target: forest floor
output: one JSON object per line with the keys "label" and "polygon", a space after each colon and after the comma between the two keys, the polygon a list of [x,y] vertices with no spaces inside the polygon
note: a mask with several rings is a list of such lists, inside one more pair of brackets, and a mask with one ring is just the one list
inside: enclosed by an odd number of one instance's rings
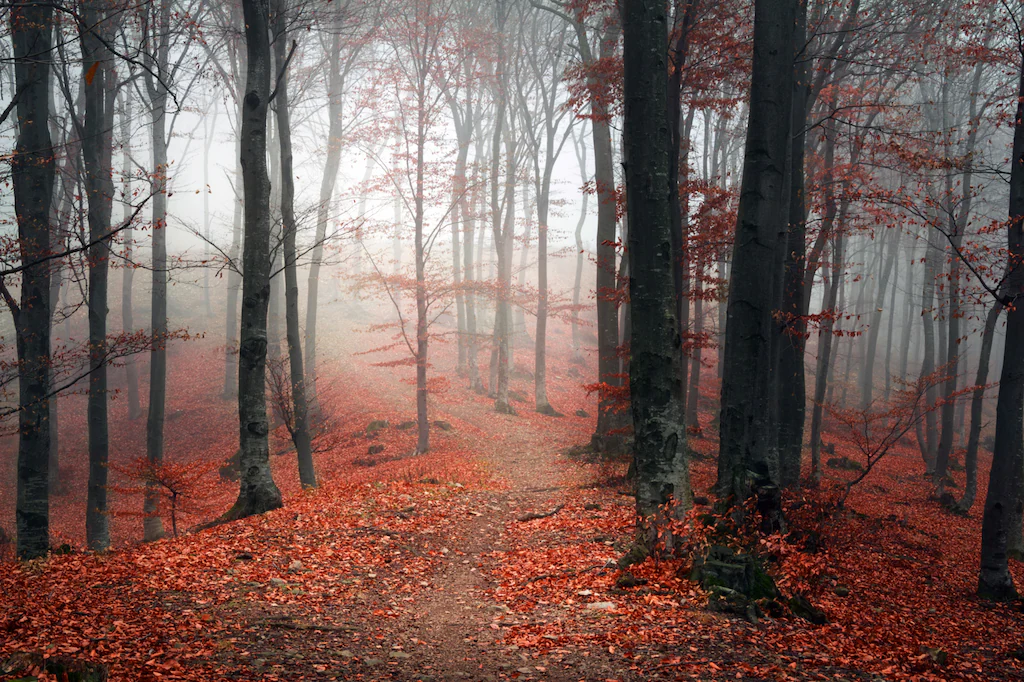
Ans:
{"label": "forest floor", "polygon": [[[332,429],[317,457],[321,488],[302,492],[284,434],[275,433],[273,469],[286,499],[284,509],[142,546],[130,464],[144,442],[144,423],[128,421],[123,399],[112,402],[112,528],[116,549],[105,556],[81,552],[85,497],[76,484],[55,501],[53,533],[71,552],[19,565],[8,555],[0,573],[0,680],[37,674],[43,658],[103,664],[117,680],[620,680],[660,679],[745,680],[1024,680],[1024,618],[1018,605],[990,605],[973,598],[979,549],[980,502],[968,517],[949,516],[933,500],[918,457],[909,447],[893,453],[854,491],[843,514],[810,522],[821,539],[810,553],[805,544],[765,547],[781,558],[773,569],[785,594],[804,593],[829,619],[821,626],[790,615],[756,621],[707,611],[708,596],[689,580],[688,559],[650,560],[632,570],[635,586],[620,588],[616,561],[630,544],[634,507],[623,480],[626,464],[569,458],[567,449],[589,440],[596,404],[581,386],[590,369],[570,363],[566,330],[556,326],[549,365],[550,400],[566,417],[545,417],[532,411],[532,379],[518,366],[512,386],[523,395],[516,416],[494,414],[491,400],[466,390],[454,371],[454,344],[433,344],[430,453],[411,457],[415,441],[410,367],[376,367],[387,355],[355,355],[354,350],[382,340],[329,308],[321,338],[346,339],[322,348],[320,397]],[[183,505],[183,527],[210,518],[231,505],[238,484],[219,479],[216,467],[233,452],[234,402],[219,399],[223,349],[202,340],[172,356],[167,450],[170,461],[201,463],[201,485]],[[84,398],[72,395],[62,402],[64,477],[84,481]],[[713,439],[695,437],[694,490],[705,497],[714,478]],[[716,387],[711,370],[705,383],[701,420],[708,437]],[[13,527],[13,487],[0,486],[0,527]],[[0,475],[11,481],[13,438],[2,443]],[[852,474],[827,468],[823,495]],[[793,504],[795,523],[817,504],[814,495]],[[979,500],[984,499],[988,460],[981,465]],[[1013,564],[1017,584],[1024,584],[1022,565]],[[374,420],[388,420],[388,427],[366,431]],[[838,442],[837,455],[857,456]]]}

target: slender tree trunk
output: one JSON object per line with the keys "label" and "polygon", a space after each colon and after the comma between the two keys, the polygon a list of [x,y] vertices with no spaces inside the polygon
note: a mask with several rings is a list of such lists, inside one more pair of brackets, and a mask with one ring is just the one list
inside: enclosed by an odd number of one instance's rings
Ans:
{"label": "slender tree trunk", "polygon": [[987,382],[995,328],[1003,307],[1000,302],[996,302],[987,314],[982,336],[982,342],[971,403],[971,424],[965,454],[966,481],[964,493],[956,507],[963,513],[969,512],[975,501],[977,490],[978,451],[982,425],[985,388]]}
{"label": "slender tree trunk", "polygon": [[426,453],[429,449],[429,431],[427,374],[428,360],[428,332],[426,288],[425,276],[426,258],[424,243],[424,216],[425,150],[427,142],[427,134],[426,107],[428,106],[426,88],[429,75],[423,66],[418,78],[416,169],[415,185],[416,189],[414,206],[416,287],[417,331],[417,350],[416,354],[417,374],[417,412],[418,430],[417,453]]}
{"label": "slender tree trunk", "polygon": [[[330,203],[333,196],[341,159],[341,142],[343,119],[342,93],[343,79],[340,67],[340,58],[342,31],[336,28],[329,59],[328,106],[328,118],[329,122],[327,150],[317,207],[317,220],[307,284],[307,299],[305,323],[305,359],[304,364],[305,376],[304,389],[314,406],[317,394],[316,377],[316,359],[319,281]],[[372,157],[368,157],[363,186],[367,184],[372,173]],[[365,188],[360,200],[359,219],[365,215]],[[357,265],[361,267],[362,244],[357,246]]]}
{"label": "slender tree trunk", "polygon": [[247,77],[243,100],[241,164],[243,171],[245,230],[243,257],[242,300],[238,390],[241,478],[239,496],[226,518],[233,519],[262,513],[282,506],[280,493],[273,479],[269,463],[268,422],[266,404],[267,314],[270,291],[270,183],[267,165],[267,112],[270,89],[271,56],[269,42],[267,0],[243,0],[247,54]]}
{"label": "slender tree trunk", "polygon": [[304,488],[316,487],[317,483],[314,466],[308,415],[308,405],[302,349],[302,336],[299,324],[299,297],[296,238],[297,227],[294,211],[294,179],[289,102],[287,62],[287,29],[289,20],[284,1],[279,1],[275,10],[276,38],[274,43],[275,63],[278,82],[275,106],[280,148],[281,176],[281,201],[285,290],[286,326],[292,405],[292,423],[289,428],[296,449],[300,482]]}
{"label": "slender tree trunk", "polygon": [[[591,101],[592,124],[595,164],[595,178],[598,206],[596,260],[597,329],[598,341],[598,382],[611,387],[620,386],[618,305],[615,299],[616,285],[616,198],[610,120],[611,115],[604,101],[595,96]],[[613,398],[602,393],[599,402],[597,424],[592,443],[596,451],[617,451],[622,447],[621,438],[612,434],[621,420],[617,415]],[[614,57],[620,31],[617,17],[612,16],[601,37],[599,55],[602,60],[609,60]],[[593,76],[592,91],[599,92],[598,76]]]}
{"label": "slender tree trunk", "polygon": [[[820,459],[822,422],[832,356],[834,329],[834,316],[830,315],[826,317],[818,336],[819,343],[815,377],[815,386],[811,424],[811,458],[812,480],[816,482],[821,479],[821,463]],[[833,238],[832,268],[829,275],[830,279],[822,310],[832,310],[836,309],[839,286],[843,276],[843,235],[838,231]]]}
{"label": "slender tree trunk", "polygon": [[685,423],[688,428],[696,430],[699,426],[698,416],[699,412],[699,391],[703,344],[703,324],[704,320],[703,297],[703,286],[701,282],[703,271],[702,265],[698,264],[694,273],[694,280],[697,284],[694,299],[694,317],[692,335],[694,341],[691,362],[691,369],[689,375],[688,397],[685,406]]}
{"label": "slender tree trunk", "polygon": [[[583,191],[580,212],[574,235],[576,250],[576,260],[572,302],[573,308],[571,323],[573,358],[574,363],[582,364],[584,360],[578,322],[580,311],[581,288],[584,259],[584,250],[582,238],[582,230],[586,221],[588,206],[589,192]],[[586,162],[586,144],[581,132],[581,136],[576,145],[582,185],[586,185],[589,177],[587,173]]]}
{"label": "slender tree trunk", "polygon": [[106,551],[110,545],[107,496],[108,462],[109,453],[107,375],[107,308],[110,224],[113,194],[112,166],[113,88],[112,57],[105,45],[106,37],[111,34],[108,19],[99,7],[90,2],[83,6],[80,32],[82,48],[85,97],[85,115],[82,146],[88,207],[89,238],[94,243],[88,250],[89,275],[88,313],[89,327],[89,391],[87,408],[89,464],[89,475],[86,517],[87,546],[94,551]]}
{"label": "slender tree trunk", "polygon": [[775,385],[770,340],[774,332],[773,311],[778,308],[783,268],[776,265],[782,252],[778,239],[786,233],[789,210],[789,179],[790,125],[792,113],[793,45],[796,0],[755,0],[754,45],[750,106],[741,191],[733,253],[721,401],[720,446],[717,487],[721,495],[738,504],[756,494],[767,527],[776,528],[782,525],[777,424],[772,421]]}
{"label": "slender tree trunk", "polygon": [[[888,256],[885,260],[878,283],[878,289],[873,310],[871,314],[868,332],[867,346],[863,363],[860,374],[860,392],[861,396],[860,405],[861,409],[866,410],[870,407],[873,399],[875,357],[880,336],[882,316],[884,309],[884,302],[887,291],[886,287],[890,279],[898,251],[899,243],[899,233],[895,232],[895,237],[888,240],[893,242],[890,246]],[[886,239],[883,239],[879,249],[884,250]]]}
{"label": "slender tree trunk", "polygon": [[[891,391],[891,366],[892,350],[897,342],[895,331],[895,318],[896,300],[899,278],[899,259],[897,253],[895,266],[892,275],[893,284],[890,289],[890,304],[888,308],[889,315],[887,325],[887,340],[884,364],[884,400],[888,402]],[[893,249],[898,253],[902,236],[896,238]]]}
{"label": "slender tree trunk", "polygon": [[[48,123],[50,115],[49,92],[54,7],[45,3],[15,2],[9,9],[15,83],[19,99],[16,106],[17,142],[10,161],[20,260],[24,264],[34,263],[46,255],[51,239],[50,211],[55,180],[55,158]],[[16,303],[6,286],[0,283],[0,291],[12,312],[16,328],[18,361],[20,365],[19,390],[16,524],[18,556],[25,560],[45,556],[49,549],[49,424],[48,393],[50,389],[50,287],[51,267],[49,263],[27,268],[21,275],[20,301]]]}
{"label": "slender tree trunk", "polygon": [[629,261],[631,316],[643,334],[637,334],[630,341],[630,391],[635,443],[637,543],[650,553],[662,541],[670,550],[673,543],[668,519],[681,517],[692,504],[688,462],[681,446],[683,409],[675,384],[680,376],[681,338],[673,276],[671,191],[669,154],[676,152],[670,146],[665,103],[668,89],[667,55],[663,48],[667,19],[664,6],[639,0],[623,0],[624,63],[624,125],[627,208],[629,215]]}
{"label": "slender tree trunk", "polygon": [[[782,303],[782,314],[776,327],[774,341],[778,346],[778,443],[781,484],[788,487],[798,486],[800,479],[806,409],[806,382],[804,360],[807,327],[804,311],[810,291],[805,282],[806,256],[806,227],[807,213],[805,189],[805,155],[809,92],[808,55],[800,54],[795,62],[793,82],[791,161],[788,227],[785,244]],[[797,2],[796,21],[793,40],[799,51],[806,41],[807,4],[805,0]]]}
{"label": "slender tree trunk", "polygon": [[[154,174],[152,260],[150,377],[147,425],[147,458],[151,467],[160,467],[163,462],[165,410],[167,379],[167,198],[167,176],[168,170],[166,124],[166,106],[167,94],[163,84],[151,78],[147,82],[153,115],[151,134]],[[155,483],[147,482],[144,504],[144,541],[153,541],[165,535],[158,507],[159,492]],[[154,7],[159,14],[155,19],[159,27],[154,32],[157,41],[168,34],[170,27],[170,8],[168,2],[160,2]],[[167,67],[167,48],[161,47],[155,56],[157,67],[161,72]]]}
{"label": "slender tree trunk", "polygon": [[[133,314],[133,288],[135,267],[134,260],[134,236],[130,221],[132,213],[132,173],[130,124],[132,117],[132,97],[130,88],[125,88],[122,93],[123,104],[120,128],[122,140],[122,171],[124,178],[124,199],[122,203],[122,220],[127,227],[121,232],[124,245],[125,264],[122,270],[122,298],[121,302],[122,322],[122,329],[126,334],[135,332]],[[134,355],[129,354],[124,360],[127,382],[127,394],[129,419],[134,421],[142,416],[140,397],[138,368]]]}
{"label": "slender tree trunk", "polygon": [[[935,322],[934,318],[935,280],[940,253],[933,243],[933,236],[929,234],[926,255],[922,293],[923,350],[924,358],[920,375],[922,378],[930,376],[935,370]],[[922,454],[929,475],[934,474],[936,463],[937,439],[938,439],[935,410],[928,409],[925,418],[924,430],[925,436],[925,450]],[[925,396],[928,408],[936,403],[937,393],[935,386],[929,386]]]}
{"label": "slender tree trunk", "polygon": [[[474,289],[477,267],[474,260],[476,211],[478,193],[474,190],[472,204],[464,193],[461,199],[464,236],[463,244],[466,291],[465,297],[468,377],[470,390],[480,393],[484,390],[479,371],[478,356],[478,331],[477,302]],[[477,160],[481,156],[479,152],[483,140],[479,140],[477,150]],[[480,229],[481,234],[486,230]]]}
{"label": "slender tree trunk", "polygon": [[[240,258],[242,249],[244,208],[244,171],[241,163],[242,141],[240,132],[244,121],[244,104],[240,104],[238,110],[238,127],[239,133],[236,137],[235,150],[236,163],[234,188],[235,198],[232,228],[232,239],[228,255],[230,260],[227,275],[226,332],[225,353],[225,371],[223,397],[225,400],[237,398],[239,368],[238,361],[239,313],[238,300],[243,278],[241,271],[243,263]],[[237,89],[244,92],[244,84]]]}

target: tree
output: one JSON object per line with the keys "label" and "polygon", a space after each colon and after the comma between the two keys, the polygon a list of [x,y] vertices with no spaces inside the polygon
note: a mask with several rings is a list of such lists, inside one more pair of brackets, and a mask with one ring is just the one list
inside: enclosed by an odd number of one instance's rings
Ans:
{"label": "tree", "polygon": [[782,523],[778,492],[780,481],[774,371],[772,344],[775,311],[780,307],[785,235],[788,227],[790,126],[792,103],[793,62],[792,57],[796,0],[755,0],[753,55],[749,117],[732,262],[721,395],[720,444],[717,487],[720,494],[738,504],[756,495],[768,526],[777,526]]}
{"label": "tree", "polygon": [[1008,551],[1013,514],[1019,516],[1023,504],[1021,490],[1024,462],[1024,352],[1024,306],[1015,304],[1024,293],[1024,46],[1018,43],[1021,65],[1010,172],[1009,219],[1007,226],[1007,271],[1002,292],[1007,309],[1006,320],[1005,350],[996,407],[995,441],[983,517],[978,593],[981,597],[1000,600],[1015,598],[1017,594],[1008,566]]}
{"label": "tree", "polygon": [[92,550],[105,551],[110,543],[107,507],[107,488],[109,447],[107,377],[107,309],[110,222],[114,190],[112,174],[113,125],[116,74],[108,45],[113,32],[116,10],[91,1],[83,5],[79,25],[82,52],[85,107],[83,123],[74,117],[81,133],[88,207],[89,236],[92,243],[88,251],[89,277],[88,307],[90,366],[88,405],[89,477],[86,521],[87,543]]}
{"label": "tree", "polygon": [[247,58],[245,93],[242,100],[241,153],[240,158],[243,174],[245,236],[243,253],[242,302],[238,376],[238,396],[241,474],[239,495],[233,507],[226,513],[225,518],[234,519],[265,512],[282,506],[281,496],[270,471],[266,395],[267,319],[270,290],[270,182],[267,165],[267,111],[271,95],[270,86],[271,54],[269,40],[269,15],[268,0],[243,0]]}
{"label": "tree", "polygon": [[296,48],[295,43],[286,57],[288,17],[285,0],[277,0],[275,11],[275,27],[274,56],[278,77],[275,106],[280,149],[281,179],[281,203],[285,286],[286,328],[293,408],[290,432],[296,449],[301,484],[305,487],[316,487],[317,483],[314,467],[308,413],[306,375],[303,368],[302,337],[299,325],[299,294],[297,274],[296,223],[294,208],[294,180],[288,83],[288,64]]}
{"label": "tree", "polygon": [[27,1],[13,3],[9,11],[17,100],[17,143],[11,161],[15,216],[17,220],[19,254],[22,265],[20,302],[15,301],[5,282],[0,278],[0,292],[11,310],[16,329],[19,370],[19,434],[17,476],[17,553],[20,558],[29,559],[45,556],[49,549],[49,417],[48,394],[50,387],[50,291],[51,263],[43,260],[50,249],[50,212],[55,176],[55,163],[48,121],[50,113],[50,56],[52,52],[53,5]]}
{"label": "tree", "polygon": [[630,345],[630,398],[635,436],[637,543],[652,552],[667,528],[667,506],[676,505],[668,513],[677,516],[692,505],[688,466],[683,447],[683,406],[676,386],[680,372],[682,336],[677,316],[673,271],[671,197],[669,128],[667,118],[668,71],[666,45],[667,17],[663,3],[646,0],[623,0],[622,22],[624,43],[624,137],[627,207],[629,222],[629,288],[632,322],[645,332],[634,336]]}

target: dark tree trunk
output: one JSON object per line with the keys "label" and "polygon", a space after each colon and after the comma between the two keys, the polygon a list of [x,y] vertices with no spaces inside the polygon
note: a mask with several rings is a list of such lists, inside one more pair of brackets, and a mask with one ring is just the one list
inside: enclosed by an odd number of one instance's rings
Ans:
{"label": "dark tree trunk", "polygon": [[956,506],[960,511],[966,513],[972,508],[977,492],[978,449],[982,425],[985,385],[988,380],[988,375],[995,328],[1003,307],[1000,302],[996,302],[987,314],[982,336],[982,342],[970,408],[971,414],[971,424],[965,454],[966,482],[963,496]]}
{"label": "dark tree trunk", "polygon": [[[16,146],[10,160],[20,260],[23,265],[38,262],[50,250],[50,213],[55,177],[54,153],[48,123],[50,114],[49,99],[53,20],[54,6],[43,3],[15,2],[9,9],[16,91],[19,95],[16,112],[18,128]],[[15,301],[4,285],[1,292],[12,312],[16,329],[19,370],[19,431],[16,518],[18,556],[24,560],[45,556],[49,548],[49,503],[48,474],[49,454],[48,393],[50,389],[50,291],[51,266],[49,262],[24,269],[21,276],[20,303]]]}
{"label": "dark tree trunk", "polygon": [[270,290],[270,183],[267,166],[267,118],[271,65],[267,0],[243,0],[247,56],[247,77],[242,109],[241,144],[241,164],[243,173],[245,230],[243,257],[242,300],[238,388],[241,478],[239,496],[226,518],[233,519],[262,513],[282,506],[281,494],[273,480],[269,462],[268,423],[266,404],[267,315]]}
{"label": "dark tree trunk", "polygon": [[[798,486],[800,478],[806,406],[806,385],[804,359],[807,324],[803,316],[809,292],[805,284],[806,248],[806,221],[807,215],[804,166],[809,93],[809,55],[803,53],[796,55],[794,66],[792,114],[791,170],[788,227],[786,240],[782,306],[782,312],[774,340],[778,345],[778,444],[781,484],[788,487]],[[797,8],[793,42],[801,51],[805,43],[807,16],[807,1],[799,1]]]}
{"label": "dark tree trunk", "polygon": [[673,266],[671,202],[670,154],[676,151],[670,147],[665,102],[668,89],[667,55],[664,46],[668,22],[664,5],[643,0],[623,0],[624,65],[624,117],[625,167],[629,226],[629,271],[632,321],[645,333],[635,335],[630,342],[630,392],[635,441],[637,541],[652,552],[659,541],[672,545],[665,505],[676,503],[669,513],[677,518],[692,505],[688,464],[681,445],[683,409],[676,386],[680,372],[682,338],[677,313],[677,297],[673,282]]}
{"label": "dark tree trunk", "polygon": [[790,125],[792,113],[793,41],[796,0],[755,0],[753,64],[748,128],[732,263],[721,399],[720,450],[717,487],[721,495],[737,504],[756,494],[767,526],[778,527],[782,523],[778,489],[780,484],[777,426],[773,421],[776,382],[773,377],[771,339],[774,332],[773,312],[779,307],[783,271],[776,265],[780,256],[779,239],[786,233],[789,210],[789,179]]}
{"label": "dark tree trunk", "polygon": [[[1012,517],[1021,513],[1021,469],[1024,464],[1024,351],[1024,305],[1009,305],[1007,309],[1005,349],[996,408],[995,442],[983,518],[981,555],[978,594],[984,598],[1005,599],[1016,597],[1016,592],[1008,566],[1008,547],[1011,543]],[[1008,253],[1008,274],[1002,292],[1004,299],[1012,303],[1024,293],[1024,268],[1020,267],[1024,254],[1024,63],[1022,66],[1019,84],[1010,179],[1009,223],[1007,233]]]}
{"label": "dark tree trunk", "polygon": [[93,243],[88,250],[89,280],[88,309],[89,333],[89,390],[87,408],[89,464],[89,475],[86,516],[87,545],[94,551],[106,551],[110,545],[107,493],[109,447],[107,377],[107,310],[110,223],[113,197],[112,160],[112,136],[115,75],[112,71],[112,56],[104,44],[110,33],[109,19],[99,7],[90,2],[83,6],[80,29],[83,58],[85,109],[82,143],[88,211],[89,236]]}
{"label": "dark tree trunk", "polygon": [[290,121],[287,62],[287,31],[288,21],[284,2],[279,1],[275,9],[275,71],[278,75],[275,107],[280,149],[281,177],[281,203],[285,289],[286,338],[288,350],[292,406],[292,422],[288,427],[296,449],[300,482],[304,488],[316,487],[317,483],[314,466],[308,415],[308,404],[302,349],[302,336],[299,323],[299,297],[296,238],[297,226],[294,211],[294,179]]}
{"label": "dark tree trunk", "polygon": [[[242,263],[240,258],[243,245],[244,193],[244,175],[241,161],[242,147],[241,129],[244,124],[245,108],[242,99],[246,90],[239,71],[236,90],[239,94],[235,148],[235,156],[236,160],[234,189],[235,197],[232,228],[232,239],[228,255],[231,261],[227,276],[226,333],[225,358],[225,372],[223,396],[225,400],[237,398],[238,382],[239,295],[242,285]],[[244,64],[245,56],[240,59]]]}

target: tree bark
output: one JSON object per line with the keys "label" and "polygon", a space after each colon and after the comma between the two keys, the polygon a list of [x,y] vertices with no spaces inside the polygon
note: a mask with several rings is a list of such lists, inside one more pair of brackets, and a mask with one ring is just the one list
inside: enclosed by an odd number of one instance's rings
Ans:
{"label": "tree bark", "polygon": [[86,516],[86,537],[88,547],[95,551],[106,551],[110,545],[107,499],[108,462],[109,452],[107,376],[107,310],[110,224],[113,197],[112,162],[113,98],[115,92],[112,56],[106,46],[106,40],[110,33],[110,20],[96,3],[88,2],[83,7],[79,30],[82,48],[85,97],[85,118],[83,126],[82,143],[88,211],[89,236],[93,243],[88,250],[89,280],[88,307],[89,335],[89,391],[87,404],[89,475]]}
{"label": "tree bark", "polygon": [[[305,377],[304,388],[312,404],[316,404],[317,389],[316,384],[316,360],[319,278],[323,255],[323,243],[325,239],[330,203],[334,193],[341,157],[341,142],[343,119],[342,95],[343,79],[340,63],[342,32],[336,28],[329,59],[328,104],[328,119],[329,123],[327,149],[317,208],[317,222],[307,282],[307,299],[305,323],[305,356],[304,363]],[[360,202],[360,220],[365,212],[365,197]],[[368,158],[367,170],[373,172]],[[361,259],[362,245],[357,247]],[[363,184],[368,183],[368,176]]]}
{"label": "tree bark", "polygon": [[[983,518],[978,595],[990,599],[1012,599],[1017,595],[1008,566],[1008,546],[1011,542],[1012,516],[1022,514],[1021,483],[1024,460],[1024,353],[1019,349],[1024,348],[1024,305],[1007,305],[1005,349],[996,408],[995,442]],[[1003,299],[1013,304],[1024,292],[1024,268],[1020,267],[1024,256],[1024,64],[1022,64],[1019,84],[1010,177],[1009,221],[1007,232],[1008,256],[1008,274],[1004,282]]]}
{"label": "tree bark", "polygon": [[676,386],[680,372],[682,338],[677,313],[677,293],[673,285],[672,190],[675,184],[670,179],[670,137],[665,103],[668,91],[668,69],[665,42],[667,19],[664,4],[645,0],[624,0],[622,18],[624,42],[624,115],[625,169],[629,226],[629,278],[632,321],[645,333],[635,335],[630,342],[630,391],[635,444],[637,542],[651,552],[660,541],[673,546],[667,519],[680,516],[692,505],[688,463],[681,445],[683,410]]}
{"label": "tree bark", "polygon": [[1003,306],[998,300],[989,310],[986,318],[982,336],[982,342],[970,408],[971,422],[965,456],[966,480],[963,496],[957,505],[958,510],[964,513],[970,511],[976,498],[977,486],[978,450],[982,425],[985,388],[988,377],[995,328]]}
{"label": "tree bark", "polygon": [[[860,406],[862,410],[868,410],[873,401],[874,375],[874,366],[881,329],[881,324],[885,298],[889,281],[899,248],[899,232],[894,232],[895,236],[891,238],[890,250],[888,256],[885,260],[878,283],[878,289],[870,319],[867,344],[864,360],[860,374]],[[883,238],[880,248],[885,249],[886,240]]]}
{"label": "tree bark", "polygon": [[290,120],[287,62],[287,33],[288,19],[284,2],[279,0],[275,9],[275,36],[274,47],[276,71],[278,75],[275,107],[280,149],[281,179],[281,202],[285,288],[286,339],[288,350],[292,404],[292,423],[289,428],[292,440],[296,448],[300,483],[305,488],[317,487],[312,451],[308,414],[308,404],[302,349],[302,336],[299,323],[299,298],[296,239],[297,227],[294,211],[294,178]]}
{"label": "tree bark", "polygon": [[[790,188],[788,226],[785,247],[782,302],[782,315],[775,331],[775,341],[778,345],[778,443],[781,484],[788,487],[798,486],[800,479],[804,429],[806,418],[806,384],[804,360],[807,324],[804,316],[805,304],[810,292],[805,283],[807,214],[804,171],[809,92],[808,54],[799,54],[794,62]],[[806,41],[807,1],[798,2],[793,40],[796,49],[802,50]]]}
{"label": "tree bark", "polygon": [[[163,461],[167,368],[167,198],[167,178],[168,170],[166,124],[166,107],[167,93],[163,84],[153,77],[147,77],[146,82],[152,108],[151,142],[153,156],[152,259],[150,371],[146,445],[149,465],[155,468],[161,466]],[[151,16],[151,68],[158,74],[165,73],[168,65],[168,45],[170,26],[170,8],[168,2],[160,2],[150,6],[155,16]],[[154,482],[147,482],[143,511],[144,541],[154,541],[165,535],[158,509],[159,492]]]}
{"label": "tree bark", "polygon": [[242,300],[238,389],[241,477],[239,496],[225,518],[234,519],[266,512],[282,505],[280,492],[274,482],[270,468],[266,400],[267,318],[270,289],[270,183],[267,166],[267,114],[271,66],[267,0],[243,0],[247,56],[247,77],[242,109],[241,146],[240,159],[243,173],[245,230],[243,257]]}
{"label": "tree bark", "polygon": [[[55,179],[55,158],[48,124],[50,113],[49,98],[54,6],[43,3],[15,2],[9,9],[16,92],[20,93],[17,105],[17,142],[10,160],[20,260],[22,264],[35,263],[49,251],[51,233],[50,212]],[[15,322],[19,367],[19,432],[16,505],[17,555],[25,560],[45,556],[49,548],[49,410],[47,396],[50,389],[50,263],[26,268],[21,275],[20,301],[16,303],[4,283],[0,282],[4,299],[10,307]]]}
{"label": "tree bark", "polygon": [[771,341],[774,330],[773,311],[778,308],[782,268],[777,266],[780,235],[786,234],[789,211],[789,155],[793,86],[793,33],[797,0],[755,0],[753,64],[749,116],[730,283],[721,398],[720,445],[717,488],[722,496],[737,504],[756,494],[767,527],[781,527],[779,452],[772,405],[775,401]]}
{"label": "tree bark", "polygon": [[[133,260],[134,254],[134,233],[130,221],[132,213],[132,182],[131,139],[130,124],[132,117],[132,104],[131,89],[127,88],[122,92],[123,104],[121,120],[122,168],[124,187],[124,198],[122,202],[122,219],[126,227],[121,233],[123,239],[125,264],[122,270],[122,299],[121,303],[122,321],[122,330],[127,334],[134,332],[133,305],[133,291],[135,264]],[[124,361],[127,383],[127,394],[129,419],[134,421],[143,415],[140,400],[138,367],[134,355],[128,355]]]}

